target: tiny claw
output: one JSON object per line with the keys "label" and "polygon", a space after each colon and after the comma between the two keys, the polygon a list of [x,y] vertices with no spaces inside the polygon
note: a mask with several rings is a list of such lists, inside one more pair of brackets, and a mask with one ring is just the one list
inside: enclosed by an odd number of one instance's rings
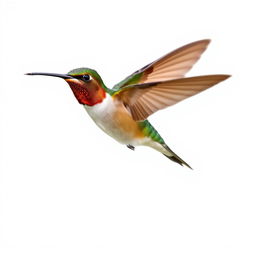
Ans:
{"label": "tiny claw", "polygon": [[127,147],[132,150],[134,151],[135,149],[135,147],[129,144],[128,143]]}

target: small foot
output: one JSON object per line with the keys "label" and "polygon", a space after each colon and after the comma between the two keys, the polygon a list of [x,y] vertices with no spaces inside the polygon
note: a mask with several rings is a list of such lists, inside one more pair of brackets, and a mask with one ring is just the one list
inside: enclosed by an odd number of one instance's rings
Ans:
{"label": "small foot", "polygon": [[128,143],[127,147],[132,150],[134,151],[135,149],[135,147],[129,144]]}

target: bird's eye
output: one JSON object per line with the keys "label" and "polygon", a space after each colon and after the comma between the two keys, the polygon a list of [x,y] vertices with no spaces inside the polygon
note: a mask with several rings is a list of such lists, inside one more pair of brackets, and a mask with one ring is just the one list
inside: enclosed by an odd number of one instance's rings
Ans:
{"label": "bird's eye", "polygon": [[82,76],[82,79],[85,81],[90,81],[91,80],[91,76],[87,74],[86,74]]}

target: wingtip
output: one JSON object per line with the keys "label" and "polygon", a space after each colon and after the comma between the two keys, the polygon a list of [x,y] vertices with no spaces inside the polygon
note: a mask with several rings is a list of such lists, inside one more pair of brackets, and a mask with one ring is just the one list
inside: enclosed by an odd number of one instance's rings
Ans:
{"label": "wingtip", "polygon": [[221,79],[219,80],[223,81],[231,77],[233,75],[226,74],[223,74],[219,75]]}
{"label": "wingtip", "polygon": [[211,39],[200,39],[202,40],[195,41],[191,44],[205,43],[206,46],[208,46],[208,45],[211,41]]}
{"label": "wingtip", "polygon": [[203,39],[200,41],[205,41],[208,45],[211,41],[211,39]]}
{"label": "wingtip", "polygon": [[204,39],[201,41],[205,43],[205,48],[209,48],[208,47],[211,42],[211,39]]}
{"label": "wingtip", "polygon": [[[190,47],[196,45],[201,45],[202,48],[202,46],[206,49],[211,41],[211,39],[200,39],[202,40],[192,41],[192,42],[188,44],[183,46],[184,47]],[[179,47],[178,49],[180,49]]]}

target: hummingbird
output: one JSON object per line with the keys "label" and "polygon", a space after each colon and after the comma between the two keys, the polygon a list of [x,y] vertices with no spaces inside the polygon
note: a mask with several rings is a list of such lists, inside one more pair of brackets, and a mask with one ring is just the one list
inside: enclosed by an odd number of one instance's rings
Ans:
{"label": "hummingbird", "polygon": [[158,132],[150,123],[147,118],[157,111],[177,103],[185,99],[211,87],[216,84],[230,77],[223,74],[198,76],[192,77],[184,77],[201,55],[206,49],[211,40],[205,39],[188,44],[169,53],[147,65],[133,73],[117,84],[111,89],[106,86],[101,77],[95,70],[88,68],[77,68],[72,70],[65,74],[34,72],[25,75],[40,75],[58,77],[64,79],[69,85],[74,95],[78,101],[84,108],[99,128],[122,144],[126,145],[129,149],[134,150],[136,146],[148,146],[158,151],[171,160],[181,165],[193,169],[186,162],[170,149]]}

